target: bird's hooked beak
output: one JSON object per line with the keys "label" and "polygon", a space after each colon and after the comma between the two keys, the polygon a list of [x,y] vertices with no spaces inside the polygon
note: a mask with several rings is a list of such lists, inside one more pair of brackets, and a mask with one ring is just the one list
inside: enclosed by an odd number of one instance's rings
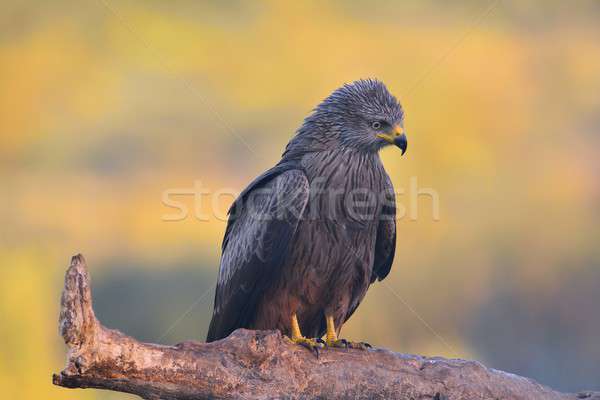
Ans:
{"label": "bird's hooked beak", "polygon": [[376,136],[398,147],[402,150],[402,155],[404,154],[407,148],[407,139],[404,133],[404,129],[398,124],[393,127],[390,131],[382,134],[379,134]]}

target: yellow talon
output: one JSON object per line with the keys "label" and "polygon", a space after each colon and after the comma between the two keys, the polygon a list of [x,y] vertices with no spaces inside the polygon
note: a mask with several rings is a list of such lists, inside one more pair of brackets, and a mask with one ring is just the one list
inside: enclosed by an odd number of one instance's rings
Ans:
{"label": "yellow talon", "polygon": [[338,339],[334,321],[333,316],[329,315],[326,318],[326,346],[331,347],[352,348],[365,350],[371,347],[368,343],[360,342],[350,342],[344,339]]}
{"label": "yellow talon", "polygon": [[317,352],[318,353],[317,349],[325,347],[321,340],[319,339],[314,339],[302,337],[300,338],[294,338],[290,339],[296,344],[298,344],[308,348]]}
{"label": "yellow talon", "polygon": [[302,335],[298,321],[297,315],[294,313],[291,317],[291,341],[296,344],[302,345],[315,353],[318,358],[319,354],[319,350],[325,347],[338,348],[349,348],[366,350],[371,347],[368,343],[360,342],[350,342],[344,339],[338,339],[334,319],[332,315],[326,315],[326,340],[324,341],[319,338],[307,338]]}
{"label": "yellow talon", "polygon": [[292,335],[291,340],[295,343],[303,346],[308,348],[309,350],[314,351],[317,357],[319,356],[319,349],[325,347],[324,342],[320,338],[312,339],[304,337],[301,332],[296,314],[294,313],[291,319],[291,325]]}
{"label": "yellow talon", "polygon": [[341,346],[339,345],[344,343],[338,340],[334,321],[333,316],[329,315],[330,316],[326,316],[326,342],[327,346],[331,347],[347,347],[343,345]]}

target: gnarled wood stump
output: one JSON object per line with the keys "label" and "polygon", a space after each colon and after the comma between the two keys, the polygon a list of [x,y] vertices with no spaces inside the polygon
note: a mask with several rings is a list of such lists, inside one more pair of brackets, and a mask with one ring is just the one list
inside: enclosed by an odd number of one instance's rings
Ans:
{"label": "gnarled wood stump", "polygon": [[453,360],[398,354],[384,349],[358,350],[326,349],[318,358],[306,349],[293,344],[277,331],[252,331],[240,329],[225,339],[212,343],[187,342],[172,346],[142,343],[118,331],[109,329],[101,325],[94,315],[88,271],[83,257],[79,255],[73,257],[66,274],[60,314],[60,331],[68,347],[67,366],[62,372],[53,376],[54,384],[69,388],[96,388],[131,393],[146,399],[270,399],[274,398],[295,399],[448,399],[455,400],[496,399],[551,400],[600,399],[599,393],[562,394],[526,378],[487,368],[475,361]]}

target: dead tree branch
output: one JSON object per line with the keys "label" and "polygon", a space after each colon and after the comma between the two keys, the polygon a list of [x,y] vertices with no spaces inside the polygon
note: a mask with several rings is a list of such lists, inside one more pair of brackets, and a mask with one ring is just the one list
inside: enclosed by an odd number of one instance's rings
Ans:
{"label": "dead tree branch", "polygon": [[131,393],[146,399],[269,399],[273,398],[302,399],[320,398],[325,399],[488,399],[554,399],[559,400],[600,399],[600,393],[563,394],[552,390],[529,379],[487,368],[477,362],[454,359],[431,358],[393,353],[384,349],[362,350],[324,350],[318,359],[309,351],[292,343],[278,332],[239,330],[226,339],[212,343],[187,342],[172,346],[142,343],[118,331],[106,328],[99,323],[93,311],[89,276],[84,258],[79,255],[73,257],[66,274],[59,321],[61,333],[68,347],[67,366],[62,372],[53,376],[53,384],[69,388],[96,388]]}

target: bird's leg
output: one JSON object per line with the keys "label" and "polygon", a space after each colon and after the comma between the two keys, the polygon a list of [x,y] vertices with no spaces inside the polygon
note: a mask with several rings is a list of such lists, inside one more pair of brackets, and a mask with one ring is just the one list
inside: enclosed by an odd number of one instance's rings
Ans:
{"label": "bird's leg", "polygon": [[314,339],[307,338],[302,335],[299,325],[296,313],[293,313],[291,319],[291,339],[293,343],[299,344],[307,348],[315,353],[318,358],[319,353],[319,349],[324,347],[324,342],[320,338]]}
{"label": "bird's leg", "polygon": [[329,315],[326,318],[326,343],[328,347],[341,347],[345,348],[348,347],[347,341],[344,339],[338,339],[335,327],[333,316]]}
{"label": "bird's leg", "polygon": [[326,345],[329,347],[336,347],[349,348],[362,349],[364,350],[371,347],[371,345],[367,343],[363,342],[351,342],[344,339],[338,339],[335,327],[334,319],[332,315],[326,315]]}

